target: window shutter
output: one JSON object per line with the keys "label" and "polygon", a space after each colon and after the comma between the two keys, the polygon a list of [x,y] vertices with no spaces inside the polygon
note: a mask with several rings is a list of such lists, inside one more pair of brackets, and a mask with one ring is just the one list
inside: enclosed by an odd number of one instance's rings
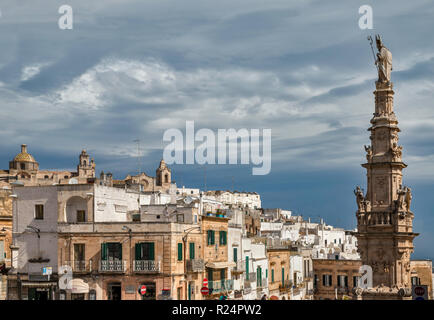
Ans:
{"label": "window shutter", "polygon": [[211,244],[214,245],[215,243],[215,231],[213,230],[211,230]]}
{"label": "window shutter", "polygon": [[119,249],[119,259],[122,260],[122,244],[120,243],[118,243]]}
{"label": "window shutter", "polygon": [[107,245],[106,243],[102,243],[101,246],[101,260],[107,260]]}
{"label": "window shutter", "polygon": [[142,260],[141,251],[141,245],[140,243],[136,243],[135,246],[135,260]]}
{"label": "window shutter", "polygon": [[149,244],[149,259],[151,260],[155,260],[155,246],[154,242],[150,243]]}
{"label": "window shutter", "polygon": [[246,280],[249,280],[249,258],[250,257],[246,256]]}
{"label": "window shutter", "polygon": [[178,243],[178,261],[182,261],[183,256],[182,251],[182,243]]}
{"label": "window shutter", "polygon": [[189,247],[190,254],[190,258],[191,260],[195,259],[195,245],[194,243],[190,243],[190,249]]}
{"label": "window shutter", "polygon": [[234,262],[237,262],[237,248],[233,248],[233,258]]}
{"label": "window shutter", "polygon": [[272,269],[271,272],[271,279],[272,277],[271,281],[274,282],[274,269]]}
{"label": "window shutter", "polygon": [[327,285],[326,280],[326,275],[322,275],[322,282],[323,286],[326,286]]}
{"label": "window shutter", "polygon": [[341,285],[341,277],[339,274],[337,277],[337,284],[339,288]]}
{"label": "window shutter", "polygon": [[332,275],[329,275],[329,285],[332,286],[333,282]]}

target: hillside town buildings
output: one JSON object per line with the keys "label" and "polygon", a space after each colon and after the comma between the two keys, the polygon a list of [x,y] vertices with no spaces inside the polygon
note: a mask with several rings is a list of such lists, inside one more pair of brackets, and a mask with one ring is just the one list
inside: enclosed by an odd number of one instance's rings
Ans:
{"label": "hillside town buildings", "polygon": [[[117,180],[108,172],[95,175],[95,163],[84,149],[79,155],[79,161],[76,172],[39,170],[39,164],[23,145],[20,153],[10,162],[9,169],[1,171],[0,210],[0,264],[1,268],[0,299],[21,300],[150,300],[172,299],[189,300],[219,299],[224,295],[227,299],[244,300],[267,299],[276,300],[355,299],[354,290],[358,286],[359,268],[362,264],[358,250],[357,230],[346,230],[329,225],[322,219],[315,222],[279,208],[272,209],[262,208],[260,195],[252,192],[212,191],[205,192],[194,188],[178,188],[172,178],[172,170],[161,160],[154,178],[143,173]],[[415,284],[426,284],[432,292],[432,266],[430,261],[411,261],[411,281]],[[209,295],[201,295],[204,279],[208,281]],[[138,288],[146,285],[146,294],[140,294]]]}

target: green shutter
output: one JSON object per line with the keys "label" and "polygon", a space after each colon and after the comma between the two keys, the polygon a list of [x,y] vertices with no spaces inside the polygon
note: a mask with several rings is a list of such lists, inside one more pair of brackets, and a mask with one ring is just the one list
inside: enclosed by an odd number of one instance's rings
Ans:
{"label": "green shutter", "polygon": [[246,280],[249,280],[249,258],[250,257],[246,256]]}
{"label": "green shutter", "polygon": [[285,271],[283,267],[282,268],[282,286],[284,286],[285,282]]}
{"label": "green shutter", "polygon": [[101,246],[101,260],[107,260],[107,245],[106,243],[102,243]]}
{"label": "green shutter", "polygon": [[236,262],[237,262],[238,258],[237,260],[237,248],[233,248],[233,261]]}
{"label": "green shutter", "polygon": [[141,251],[141,243],[136,243],[135,246],[135,260],[142,260]]}
{"label": "green shutter", "polygon": [[182,246],[182,243],[178,243],[178,261],[182,261],[183,257],[182,248],[183,250]]}
{"label": "green shutter", "polygon": [[271,272],[271,281],[274,282],[274,269],[272,269]]}
{"label": "green shutter", "polygon": [[213,230],[211,230],[211,242],[212,240],[211,244],[214,245],[215,243],[215,231]]}
{"label": "green shutter", "polygon": [[190,249],[189,247],[190,255],[190,260],[196,259],[195,258],[195,245],[194,243],[190,243]]}
{"label": "green shutter", "polygon": [[268,269],[266,269],[266,278],[268,278]]}
{"label": "green shutter", "polygon": [[223,231],[220,231],[219,234],[219,244],[222,245],[223,243]]}
{"label": "green shutter", "polygon": [[154,242],[150,242],[152,243],[149,243],[149,260],[155,260],[155,246]]}

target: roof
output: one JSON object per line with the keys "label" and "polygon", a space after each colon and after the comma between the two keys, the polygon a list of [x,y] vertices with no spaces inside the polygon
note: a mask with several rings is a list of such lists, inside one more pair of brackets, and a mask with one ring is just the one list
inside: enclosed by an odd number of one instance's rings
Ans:
{"label": "roof", "polygon": [[15,156],[14,161],[19,162],[36,162],[32,155],[27,152],[27,146],[26,144],[22,144],[21,147],[21,152]]}

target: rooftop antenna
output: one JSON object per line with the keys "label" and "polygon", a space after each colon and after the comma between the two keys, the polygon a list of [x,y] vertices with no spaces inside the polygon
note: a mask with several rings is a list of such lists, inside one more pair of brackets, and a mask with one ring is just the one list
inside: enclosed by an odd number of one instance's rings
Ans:
{"label": "rooftop antenna", "polygon": [[137,143],[137,153],[138,169],[138,174],[139,176],[141,172],[141,168],[140,151],[140,139],[135,139],[137,140],[132,141]]}

